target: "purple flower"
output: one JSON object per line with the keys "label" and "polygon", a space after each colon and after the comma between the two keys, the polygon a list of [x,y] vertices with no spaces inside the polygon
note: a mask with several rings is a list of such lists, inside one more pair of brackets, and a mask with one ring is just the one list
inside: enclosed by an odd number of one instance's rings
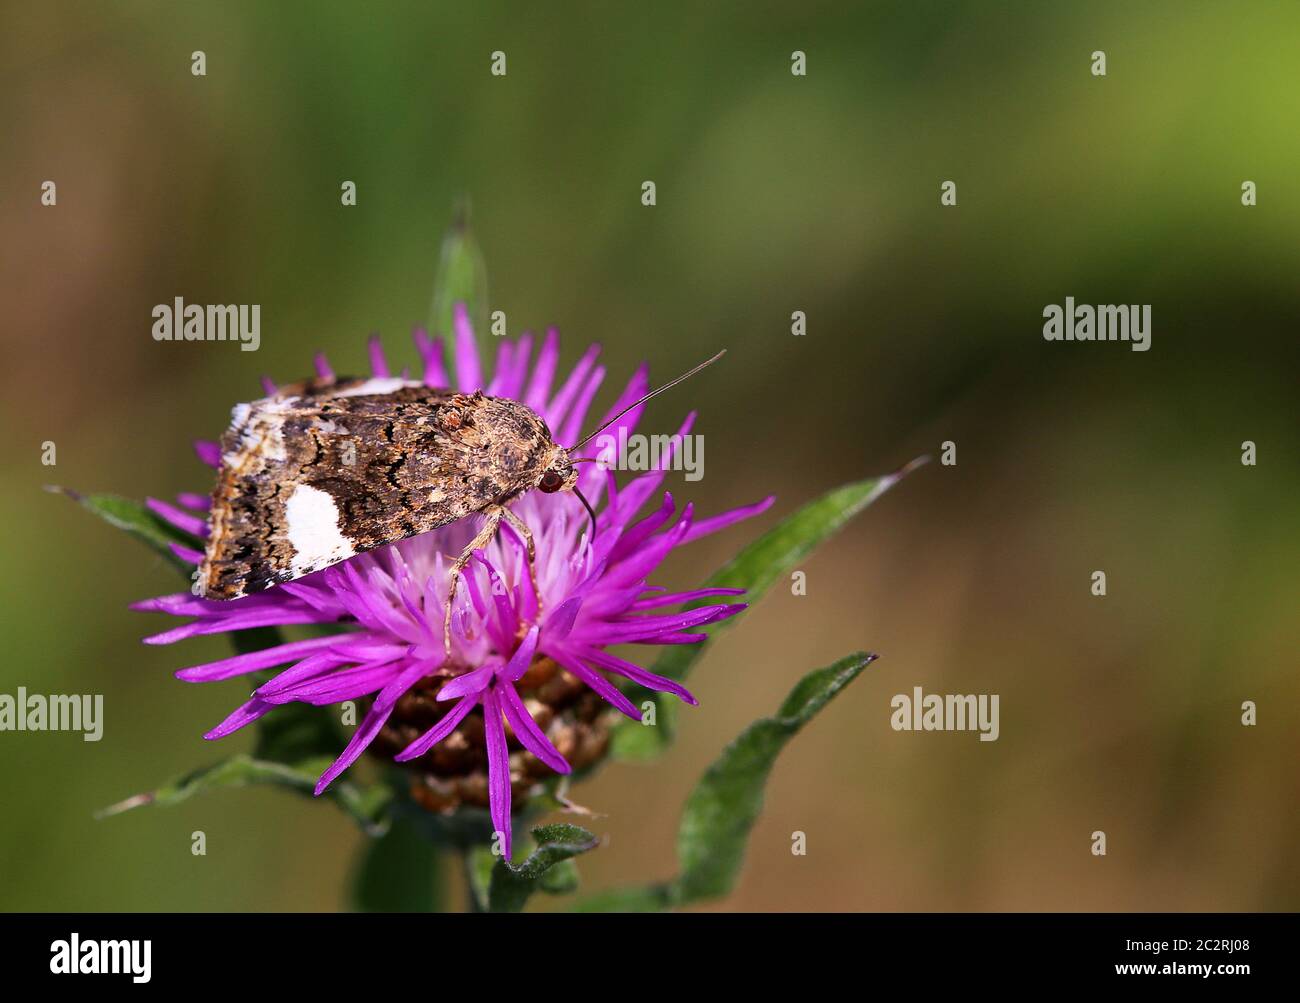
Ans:
{"label": "purple flower", "polygon": [[[612,473],[596,463],[581,466],[578,486],[596,510],[596,534],[579,500],[570,493],[527,492],[510,506],[534,533],[537,581],[530,576],[524,543],[508,528],[475,556],[453,601],[451,654],[445,654],[442,634],[450,563],[474,535],[478,516],[386,547],[265,592],[228,602],[207,600],[185,592],[136,603],[132,608],[194,618],[187,623],[144,639],[149,644],[167,644],[194,636],[266,626],[326,625],[343,630],[179,670],[179,679],[207,683],[275,668],[280,670],[205,738],[224,738],[283,704],[299,701],[319,706],[355,700],[369,707],[343,752],[319,778],[317,796],[382,733],[402,763],[458,755],[484,758],[491,819],[510,857],[512,774],[524,781],[522,764],[568,774],[572,765],[555,745],[560,736],[574,747],[573,732],[532,689],[559,675],[569,686],[568,699],[585,688],[636,721],[640,712],[608,678],[613,676],[696,703],[685,687],[610,652],[616,645],[690,644],[705,639],[699,628],[737,614],[745,605],[721,601],[674,613],[684,602],[738,596],[743,590],[718,588],[668,593],[647,580],[671,550],[767,509],[772,499],[697,521],[690,503],[680,510],[668,491],[659,506],[640,520],[637,515],[662,483],[667,457],[619,489]],[[576,444],[604,374],[594,345],[557,387],[558,336],[550,330],[533,362],[531,334],[500,343],[492,379],[484,379],[467,314],[457,309],[452,372],[444,366],[442,344],[417,330],[414,338],[424,365],[424,384],[520,400],[543,417],[560,445]],[[150,509],[196,537],[207,536],[206,497],[183,493],[176,506],[150,498]],[[647,392],[647,370],[641,366],[606,415],[611,416]],[[370,339],[370,361],[374,376],[391,375],[377,338]],[[638,406],[611,425],[607,433],[632,432],[642,409]],[[216,442],[197,442],[196,452],[210,467],[220,463]],[[178,557],[197,566],[201,553],[174,545]],[[330,379],[333,370],[318,356],[318,375]],[[400,728],[389,721],[400,702],[404,712]],[[522,749],[512,765],[510,738]],[[683,436],[692,428],[693,412],[680,427]]]}

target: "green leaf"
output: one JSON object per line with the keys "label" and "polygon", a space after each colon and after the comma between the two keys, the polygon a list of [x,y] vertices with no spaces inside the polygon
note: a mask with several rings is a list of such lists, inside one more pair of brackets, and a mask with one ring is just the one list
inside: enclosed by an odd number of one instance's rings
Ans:
{"label": "green leaf", "polygon": [[350,890],[350,903],[353,909],[364,912],[442,912],[446,891],[445,880],[437,846],[427,838],[422,830],[410,820],[397,816],[385,835],[365,840],[359,852]]}
{"label": "green leaf", "polygon": [[671,898],[680,904],[726,895],[732,888],[741,867],[750,832],[762,809],[765,785],[776,758],[788,741],[876,658],[874,654],[856,653],[802,678],[774,716],[756,721],[725,749],[717,761],[709,767],[686,802],[678,836],[679,873]]}
{"label": "green leaf", "polygon": [[534,828],[531,833],[538,846],[520,866],[516,867],[501,859],[492,870],[488,901],[489,912],[520,912],[530,895],[539,888],[547,872],[553,867],[595,847],[599,841],[592,833],[580,827],[567,824],[553,824]]}
{"label": "green leaf", "polygon": [[[333,756],[310,759],[295,765],[261,760],[246,754],[238,754],[220,762],[191,772],[151,792],[139,794],[101,810],[95,817],[103,818],[145,805],[172,805],[180,803],[199,793],[210,789],[265,784],[283,787],[311,796],[319,776],[332,762]],[[340,779],[321,798],[332,800],[368,834],[379,834],[385,831],[387,809],[393,793],[382,784],[364,788]]]}
{"label": "green leaf", "polygon": [[481,349],[488,335],[487,311],[488,293],[486,265],[470,227],[468,201],[463,201],[453,210],[453,220],[442,240],[439,263],[435,280],[429,325],[431,334],[448,336],[453,334],[453,312],[455,304],[464,302],[474,329],[476,339]]}
{"label": "green leaf", "polygon": [[679,873],[672,881],[646,886],[617,889],[591,897],[579,905],[579,911],[655,911],[722,896],[731,891],[741,868],[750,833],[763,807],[765,785],[775,760],[788,741],[876,658],[873,654],[857,653],[805,676],[793,689],[774,716],[755,721],[730,744],[704,774],[686,801],[679,829],[677,845]]}
{"label": "green leaf", "polygon": [[[706,582],[705,587],[745,588],[745,602],[755,604],[774,582],[910,472],[927,460],[923,456],[890,475],[866,479],[837,488],[808,504],[751,543]],[[675,718],[670,697],[642,688],[633,688],[627,695],[638,707],[648,700],[656,703],[656,725],[648,726],[622,718],[614,727],[611,750],[614,757],[626,761],[645,761],[657,757],[673,738]],[[710,636],[699,644],[670,646],[657,660],[651,671],[672,679],[683,680],[717,635],[740,618],[734,617],[700,629]],[[688,610],[717,600],[704,600],[685,606]]]}
{"label": "green leaf", "polygon": [[68,497],[113,526],[126,531],[147,544],[184,575],[189,576],[192,570],[191,566],[177,557],[168,547],[168,543],[177,543],[192,549],[203,549],[202,541],[177,529],[138,502],[111,494],[83,494],[72,489],[48,485],[45,490]]}

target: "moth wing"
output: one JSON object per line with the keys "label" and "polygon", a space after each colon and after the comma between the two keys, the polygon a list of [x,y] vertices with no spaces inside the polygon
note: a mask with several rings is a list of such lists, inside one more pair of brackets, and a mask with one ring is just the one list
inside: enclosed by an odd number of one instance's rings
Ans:
{"label": "moth wing", "polygon": [[366,551],[447,525],[493,502],[497,488],[481,479],[461,477],[481,443],[464,417],[474,398],[412,383],[368,393],[373,381],[354,381],[300,395],[284,394],[237,406],[222,441],[222,460],[212,498],[209,538],[199,578],[205,597],[230,600],[304,577]]}

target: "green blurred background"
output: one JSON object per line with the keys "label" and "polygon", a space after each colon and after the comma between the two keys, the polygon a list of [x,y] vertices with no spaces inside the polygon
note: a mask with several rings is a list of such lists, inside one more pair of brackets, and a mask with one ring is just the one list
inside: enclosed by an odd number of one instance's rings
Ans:
{"label": "green blurred background", "polygon": [[[658,580],[687,588],[756,533],[820,492],[957,441],[958,465],[924,467],[806,564],[808,596],[777,587],[699,665],[678,743],[657,765],[609,767],[574,792],[610,843],[580,862],[588,890],[670,874],[678,808],[701,769],[753,718],[771,712],[801,673],[863,646],[884,655],[779,760],[731,909],[1294,909],[1300,906],[1298,794],[1296,352],[1300,250],[1300,7],[1290,3],[597,4],[243,3],[7,3],[0,14],[0,295],[3,307],[1,690],[105,694],[105,738],[96,746],[73,734],[0,734],[0,907],[14,909],[332,910],[360,835],[335,808],[272,790],[231,791],[96,822],[92,811],[251,742],[241,733],[218,750],[199,737],[245,696],[245,684],[183,685],[171,671],[225,653],[221,637],[147,649],[138,638],[163,626],[125,604],[177,587],[160,559],[39,486],[51,482],[142,497],[211,486],[188,443],[221,432],[231,404],[257,395],[257,376],[300,377],[319,348],[343,371],[362,369],[365,334],[377,329],[399,361],[414,362],[408,330],[426,319],[441,233],[457,196],[471,197],[496,309],[507,311],[511,331],[559,325],[569,364],[594,339],[619,377],[646,358],[661,379],[726,346],[727,361],[653,406],[648,421],[665,432],[693,405],[707,446],[704,481],[668,485],[709,512],[777,492],[772,512],[676,556]],[[1080,302],[1153,304],[1153,348],[1043,342],[1041,309],[1070,294]],[[920,685],[928,692],[1001,694],[1001,738],[892,732],[889,699]],[[178,295],[193,303],[261,303],[262,347],[152,341],[150,309]],[[1108,572],[1109,596],[1089,595],[1092,570]],[[959,206],[940,207],[939,185],[957,181]],[[341,181],[357,182],[358,207],[339,206]],[[45,179],[58,182],[58,207],[38,204]],[[807,311],[808,336],[790,335],[791,311]],[[1089,74],[1092,50],[1106,50],[1108,76]],[[489,75],[491,51],[507,53],[508,76]],[[1258,467],[1240,464],[1242,440],[1258,443]],[[791,831],[807,832],[808,856],[791,856]],[[1259,206],[1240,205],[1242,181],[1258,184]],[[1245,699],[1259,704],[1259,726],[1240,724]],[[807,52],[808,76],[790,75],[794,49]],[[189,73],[194,49],[207,52],[207,77]],[[39,463],[44,440],[57,442],[57,468]],[[1108,833],[1108,856],[1089,853],[1095,829]],[[639,204],[645,179],[657,182],[658,206]],[[189,853],[195,829],[207,832],[208,856]]]}

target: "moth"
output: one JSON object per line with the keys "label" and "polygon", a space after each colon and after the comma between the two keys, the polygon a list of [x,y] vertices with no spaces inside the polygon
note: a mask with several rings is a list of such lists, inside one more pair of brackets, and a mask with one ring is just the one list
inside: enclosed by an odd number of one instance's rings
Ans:
{"label": "moth", "polygon": [[558,446],[542,417],[516,400],[432,388],[402,378],[317,379],[281,387],[271,396],[236,406],[221,442],[221,462],[211,501],[210,528],[204,558],[195,575],[195,593],[211,599],[231,600],[298,579],[376,548],[440,528],[478,512],[486,517],[482,528],[451,565],[443,643],[450,652],[451,599],[474,552],[490,543],[505,520],[525,543],[530,566],[536,559],[530,527],[506,506],[527,490],[575,492],[596,525],[594,512],[577,488],[576,464],[593,461],[575,456],[585,444],[628,411],[699,372],[725,354],[725,350],[626,407],[573,447]]}

